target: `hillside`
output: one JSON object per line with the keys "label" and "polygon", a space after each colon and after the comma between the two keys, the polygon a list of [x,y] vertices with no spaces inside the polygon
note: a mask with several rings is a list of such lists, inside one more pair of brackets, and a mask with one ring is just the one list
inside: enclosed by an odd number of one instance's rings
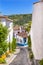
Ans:
{"label": "hillside", "polygon": [[18,15],[10,15],[9,18],[13,20],[15,26],[17,23],[18,25],[22,25],[27,23],[32,20],[32,14],[22,14]]}

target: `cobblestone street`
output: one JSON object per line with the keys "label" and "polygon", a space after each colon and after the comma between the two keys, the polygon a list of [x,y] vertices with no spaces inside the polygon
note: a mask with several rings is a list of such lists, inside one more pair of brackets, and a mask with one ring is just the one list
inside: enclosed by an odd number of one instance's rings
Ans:
{"label": "cobblestone street", "polygon": [[30,63],[28,55],[28,50],[26,48],[22,48],[21,50],[20,48],[20,52],[10,65],[30,65]]}

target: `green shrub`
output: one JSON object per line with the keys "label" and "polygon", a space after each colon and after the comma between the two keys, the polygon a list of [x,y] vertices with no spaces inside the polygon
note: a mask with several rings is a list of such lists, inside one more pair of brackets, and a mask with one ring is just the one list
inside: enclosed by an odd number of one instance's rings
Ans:
{"label": "green shrub", "polygon": [[17,39],[13,38],[12,45],[12,50],[13,52],[16,48],[16,40]]}
{"label": "green shrub", "polygon": [[40,63],[38,64],[43,65],[43,59],[38,62]]}
{"label": "green shrub", "polygon": [[8,28],[5,26],[3,26],[0,22],[0,44],[7,39],[8,32]]}
{"label": "green shrub", "polygon": [[0,45],[1,45],[0,48],[0,56],[4,53],[6,52],[8,47],[7,48],[7,43],[6,42],[2,42]]}
{"label": "green shrub", "polygon": [[5,59],[1,58],[0,59],[0,64],[5,63],[6,63]]}
{"label": "green shrub", "polygon": [[7,42],[3,42],[2,41],[1,46],[4,52],[6,52],[8,47]]}
{"label": "green shrub", "polygon": [[5,53],[6,57],[10,57],[10,56],[7,52]]}
{"label": "green shrub", "polygon": [[34,56],[33,55],[32,50],[29,54],[30,59],[33,59]]}
{"label": "green shrub", "polygon": [[3,53],[3,50],[4,49],[0,48],[0,58]]}
{"label": "green shrub", "polygon": [[27,26],[25,26],[26,28],[24,29],[28,32],[30,32],[31,27],[31,23],[32,23],[30,20]]}
{"label": "green shrub", "polygon": [[9,51],[12,50],[12,43],[8,42],[10,43],[8,43]]}
{"label": "green shrub", "polygon": [[32,48],[31,47],[31,39],[29,34],[28,39],[28,47]]}
{"label": "green shrub", "polygon": [[1,51],[0,49],[0,54],[1,56],[2,52],[6,52],[7,48],[7,43],[5,41],[7,38],[8,33],[8,29],[5,25],[4,27],[0,22],[0,45]]}

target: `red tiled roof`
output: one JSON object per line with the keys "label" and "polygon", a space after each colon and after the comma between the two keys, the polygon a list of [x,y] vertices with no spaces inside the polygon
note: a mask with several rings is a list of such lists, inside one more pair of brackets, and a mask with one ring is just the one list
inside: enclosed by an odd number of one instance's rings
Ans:
{"label": "red tiled roof", "polygon": [[21,27],[21,30],[26,30],[22,27],[17,25],[15,26],[14,26],[13,30],[14,28],[14,32],[16,30],[20,30]]}
{"label": "red tiled roof", "polygon": [[14,28],[14,32],[16,30],[20,30],[20,26],[16,25],[17,26],[14,26],[13,30]]}
{"label": "red tiled roof", "polygon": [[22,37],[27,38],[28,36],[26,32],[20,32],[16,35],[18,35]]}
{"label": "red tiled roof", "polygon": [[14,21],[10,19],[9,20],[8,16],[0,16],[0,18],[4,18],[8,21]]}
{"label": "red tiled roof", "polygon": [[9,18],[6,16],[0,16],[0,18]]}

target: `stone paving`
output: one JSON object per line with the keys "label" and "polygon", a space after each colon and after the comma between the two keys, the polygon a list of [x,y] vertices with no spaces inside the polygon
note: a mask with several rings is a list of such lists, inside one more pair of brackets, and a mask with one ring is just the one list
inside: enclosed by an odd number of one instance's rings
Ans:
{"label": "stone paving", "polygon": [[11,65],[30,65],[30,61],[28,55],[28,50],[26,48],[22,48],[21,50],[20,48],[20,52],[17,56],[12,62],[12,63],[9,64]]}

